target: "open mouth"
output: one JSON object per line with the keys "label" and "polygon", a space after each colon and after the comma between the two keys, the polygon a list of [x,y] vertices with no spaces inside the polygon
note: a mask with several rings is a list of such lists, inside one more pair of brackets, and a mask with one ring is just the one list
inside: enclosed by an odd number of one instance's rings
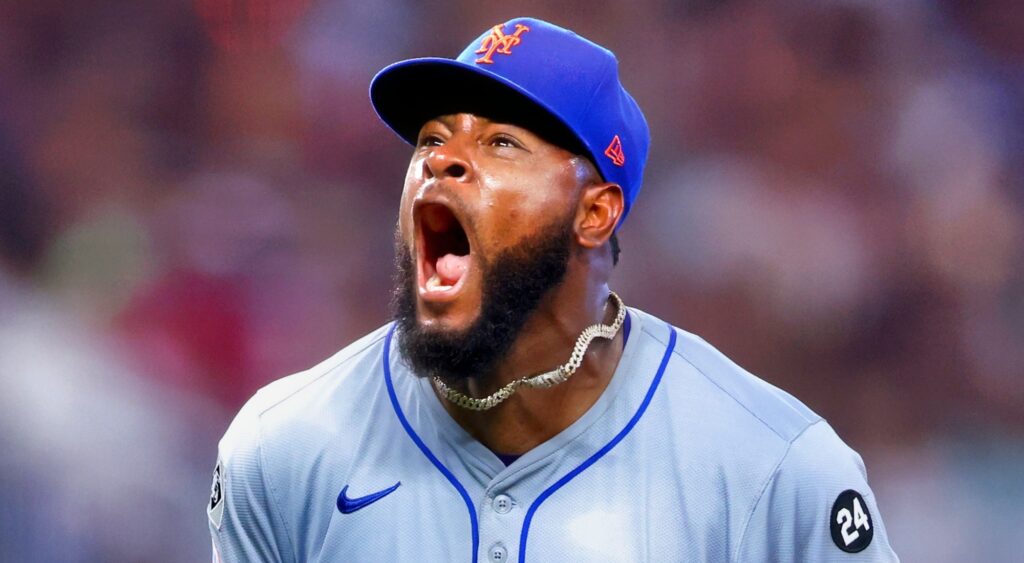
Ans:
{"label": "open mouth", "polygon": [[450,208],[442,204],[433,203],[423,205],[417,209],[418,216],[419,280],[420,293],[422,297],[442,300],[453,297],[461,287],[466,277],[471,264],[471,248],[468,236],[461,223]]}

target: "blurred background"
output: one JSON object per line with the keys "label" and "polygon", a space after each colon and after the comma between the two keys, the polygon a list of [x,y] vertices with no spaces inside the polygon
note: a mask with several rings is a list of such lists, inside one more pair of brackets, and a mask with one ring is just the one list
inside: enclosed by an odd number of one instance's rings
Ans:
{"label": "blurred background", "polygon": [[0,561],[197,561],[210,557],[205,510],[218,439],[241,404],[261,385],[314,364],[388,319],[393,230],[409,149],[379,123],[367,99],[368,80],[387,63],[414,56],[454,56],[486,27],[518,15],[550,19],[616,50],[625,83],[646,111],[654,140],[643,193],[620,235],[624,251],[613,282],[626,301],[703,336],[752,372],[792,392],[825,417],[864,458],[894,547],[905,561],[1019,561],[1024,509],[1024,4],[1011,0],[884,1],[880,0],[670,0],[500,3],[318,0],[0,1],[0,507]]}

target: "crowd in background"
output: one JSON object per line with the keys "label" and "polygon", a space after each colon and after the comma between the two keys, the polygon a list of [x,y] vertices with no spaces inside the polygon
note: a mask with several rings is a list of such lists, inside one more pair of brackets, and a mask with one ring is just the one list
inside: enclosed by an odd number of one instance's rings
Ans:
{"label": "crowd in background", "polygon": [[325,0],[207,0],[154,2],[38,0],[0,3],[0,507],[0,561],[192,561],[210,556],[204,510],[219,437],[243,401],[269,381],[312,365],[388,320],[396,210],[410,150],[378,121],[367,99],[368,80],[387,63],[415,56],[453,56],[490,25],[522,14],[550,19],[616,50],[624,82],[647,114],[653,139],[643,190],[620,236],[623,252],[612,283],[626,301],[703,337],[749,370],[796,395],[828,420],[864,458],[895,550],[908,561],[1011,561],[1024,520],[1024,148],[1024,7],[1012,0],[670,0],[501,3]]}

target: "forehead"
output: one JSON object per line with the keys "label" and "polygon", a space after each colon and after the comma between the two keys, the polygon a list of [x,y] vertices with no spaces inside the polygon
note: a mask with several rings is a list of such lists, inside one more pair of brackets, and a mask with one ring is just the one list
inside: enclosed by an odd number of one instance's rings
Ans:
{"label": "forehead", "polygon": [[531,138],[539,142],[544,142],[559,148],[565,148],[550,141],[550,137],[544,134],[543,130],[534,125],[532,126],[525,122],[506,117],[499,117],[470,113],[456,113],[440,115],[429,120],[421,126],[421,131],[433,127],[441,127],[453,131],[471,132],[475,130],[482,130],[493,127],[498,127],[511,131],[520,136]]}
{"label": "forehead", "polygon": [[501,125],[514,127],[532,133],[532,130],[509,119],[499,119],[484,115],[473,113],[463,112],[465,113],[455,113],[440,115],[433,118],[424,123],[423,128],[433,124],[440,124],[450,129],[467,129],[475,127],[485,127],[489,125]]}

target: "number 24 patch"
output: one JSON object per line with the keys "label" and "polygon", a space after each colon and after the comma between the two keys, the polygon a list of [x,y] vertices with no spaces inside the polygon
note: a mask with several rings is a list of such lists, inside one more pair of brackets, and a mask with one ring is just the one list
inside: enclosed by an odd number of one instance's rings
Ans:
{"label": "number 24 patch", "polygon": [[873,530],[871,518],[867,505],[860,493],[854,490],[846,490],[838,496],[832,507],[830,519],[831,537],[838,548],[846,552],[853,553],[859,552],[866,548],[871,543],[873,536]]}

